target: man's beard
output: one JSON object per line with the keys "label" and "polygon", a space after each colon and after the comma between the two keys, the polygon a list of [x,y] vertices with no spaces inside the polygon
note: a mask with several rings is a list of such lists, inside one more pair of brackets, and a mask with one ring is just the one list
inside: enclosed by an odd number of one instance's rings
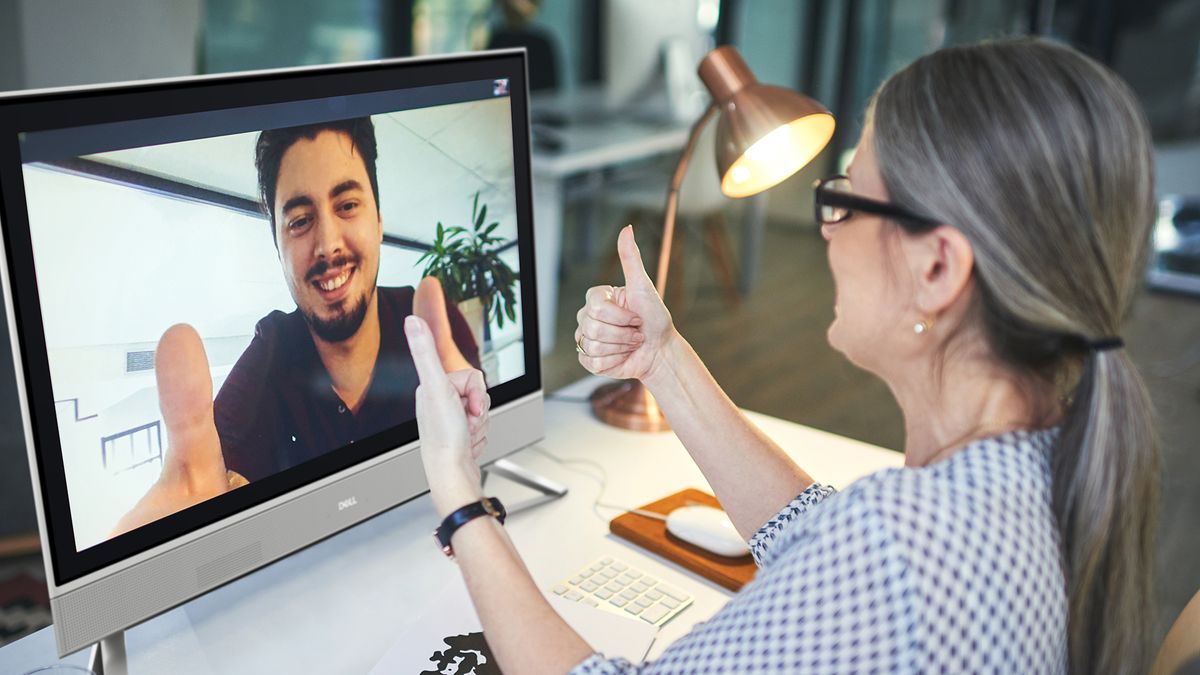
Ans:
{"label": "man's beard", "polygon": [[370,297],[374,292],[373,288],[371,293],[364,294],[350,311],[341,313],[333,318],[326,319],[308,311],[302,311],[306,321],[312,331],[323,341],[334,343],[345,341],[357,333],[363,322],[368,309]]}
{"label": "man's beard", "polygon": [[[354,307],[347,312],[343,312],[330,319],[325,319],[301,307],[301,311],[310,329],[323,341],[334,343],[345,341],[357,333],[365,318],[369,303],[376,291],[376,282],[373,280],[369,291],[362,296]],[[341,268],[351,264],[356,267],[356,273],[362,272],[361,257],[352,255],[342,255],[332,260],[322,260],[313,265],[305,275],[305,281],[309,283],[314,279],[324,274],[331,268]]]}

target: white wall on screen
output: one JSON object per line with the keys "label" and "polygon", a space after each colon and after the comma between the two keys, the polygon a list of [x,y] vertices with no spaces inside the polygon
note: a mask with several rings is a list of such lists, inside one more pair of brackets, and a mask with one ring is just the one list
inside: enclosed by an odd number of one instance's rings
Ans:
{"label": "white wall on screen", "polygon": [[[507,240],[516,238],[515,196],[510,99],[501,97],[372,116],[378,148],[377,173],[381,211],[385,233],[422,242],[432,242],[439,221],[448,226],[469,224],[473,194],[480,190],[480,203],[488,205],[488,220],[502,223],[495,234]],[[100,153],[87,158],[160,176],[252,200],[259,199],[254,157],[258,132],[254,132]]]}

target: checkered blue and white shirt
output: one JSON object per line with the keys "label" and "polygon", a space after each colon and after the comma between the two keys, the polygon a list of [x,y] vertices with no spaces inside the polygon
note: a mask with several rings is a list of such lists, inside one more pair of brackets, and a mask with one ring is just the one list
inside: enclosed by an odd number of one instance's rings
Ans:
{"label": "checkered blue and white shirt", "polygon": [[669,647],[658,660],[638,665],[594,654],[571,671],[578,675],[621,673],[976,673],[1062,673],[1066,671],[1066,595],[1059,536],[1051,507],[1050,455],[1057,435],[1056,430],[1010,433],[972,443],[946,460],[921,468],[887,469],[855,482],[842,492],[814,483],[768,522],[749,541],[760,572],[722,610]]}

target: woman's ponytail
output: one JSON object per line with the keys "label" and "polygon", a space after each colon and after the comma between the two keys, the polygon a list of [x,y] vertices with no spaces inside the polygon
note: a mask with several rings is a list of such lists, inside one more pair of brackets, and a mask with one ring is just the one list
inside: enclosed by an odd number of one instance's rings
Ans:
{"label": "woman's ponytail", "polygon": [[1124,350],[1095,351],[1084,358],[1083,370],[1066,416],[1053,462],[1053,507],[1062,535],[1069,607],[1069,656],[1072,673],[1145,672],[1152,621],[1151,602],[1154,593],[1152,574],[1160,459],[1152,408],[1144,382]]}

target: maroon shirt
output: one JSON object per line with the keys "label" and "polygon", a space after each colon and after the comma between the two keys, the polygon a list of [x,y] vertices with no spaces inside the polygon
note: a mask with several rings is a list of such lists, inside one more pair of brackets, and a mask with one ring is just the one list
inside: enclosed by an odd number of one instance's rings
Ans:
{"label": "maroon shirt", "polygon": [[[415,418],[415,390],[419,382],[403,328],[403,319],[412,313],[413,287],[377,288],[381,343],[372,379],[358,412],[353,414],[334,392],[331,379],[319,357],[305,320],[298,309],[289,313],[275,310],[258,322],[253,339],[229,373],[214,402],[215,420],[227,468],[255,481]],[[446,303],[453,334],[463,354],[474,367],[479,368],[478,348],[466,321],[455,305]]]}

